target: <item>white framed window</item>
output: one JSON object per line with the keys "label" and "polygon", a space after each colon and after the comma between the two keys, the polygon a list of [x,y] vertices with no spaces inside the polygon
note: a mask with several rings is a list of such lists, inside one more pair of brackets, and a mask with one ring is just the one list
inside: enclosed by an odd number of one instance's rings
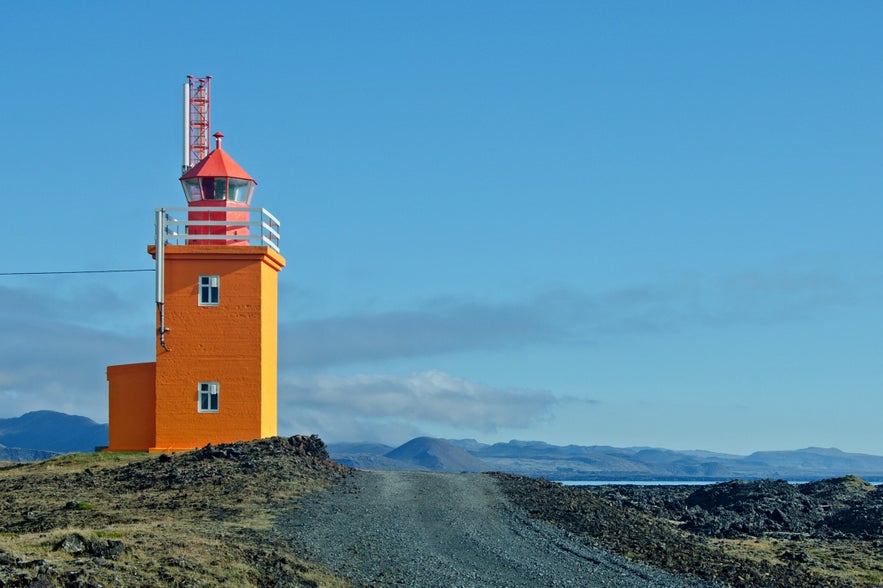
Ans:
{"label": "white framed window", "polygon": [[198,408],[198,412],[219,412],[219,386],[218,382],[199,382]]}
{"label": "white framed window", "polygon": [[199,277],[199,306],[215,306],[219,305],[219,276],[215,275],[204,275]]}

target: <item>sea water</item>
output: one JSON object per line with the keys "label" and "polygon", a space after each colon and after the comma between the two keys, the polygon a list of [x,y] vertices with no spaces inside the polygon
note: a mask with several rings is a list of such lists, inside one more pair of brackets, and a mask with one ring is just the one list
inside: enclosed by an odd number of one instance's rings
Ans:
{"label": "sea water", "polygon": [[695,485],[697,486],[721,483],[724,480],[688,480],[682,481],[660,480],[589,480],[585,481],[577,480],[556,481],[566,486],[596,486],[619,485],[650,486],[672,486],[685,485],[690,486]]}
{"label": "sea water", "polygon": [[[681,481],[663,480],[592,480],[582,481],[564,480],[556,482],[566,486],[598,486],[621,485],[644,486],[699,486],[703,485],[720,484],[728,480],[685,480]],[[787,480],[791,484],[803,484],[822,479],[814,479],[812,480]],[[875,479],[867,482],[875,486],[883,486],[883,481]],[[753,479],[746,479],[745,481],[757,481]]]}

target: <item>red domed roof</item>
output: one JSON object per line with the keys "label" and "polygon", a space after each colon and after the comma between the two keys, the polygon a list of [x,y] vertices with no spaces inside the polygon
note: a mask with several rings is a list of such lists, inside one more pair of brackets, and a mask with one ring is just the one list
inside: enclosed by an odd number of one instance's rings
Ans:
{"label": "red domed roof", "polygon": [[257,183],[254,179],[225,152],[221,149],[219,133],[215,134],[218,139],[216,148],[210,154],[189,170],[180,178],[182,180],[191,178],[212,177],[224,177],[248,180]]}

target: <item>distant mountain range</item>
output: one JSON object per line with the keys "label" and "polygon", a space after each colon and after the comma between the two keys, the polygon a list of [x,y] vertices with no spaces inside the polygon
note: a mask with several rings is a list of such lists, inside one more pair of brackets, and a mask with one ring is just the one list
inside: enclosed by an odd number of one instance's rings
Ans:
{"label": "distant mountain range", "polygon": [[[488,445],[472,439],[450,440],[419,436],[398,447],[374,443],[338,443],[327,446],[332,458],[343,464],[365,469],[429,470],[451,472],[500,471],[553,480],[622,481],[662,480],[683,481],[777,478],[798,481],[837,477],[852,474],[871,482],[883,482],[883,457],[845,452],[832,448],[809,448],[790,451],[763,451],[744,456],[704,451],[678,451],[645,447],[621,448],[606,446],[554,445],[537,441],[513,441]],[[36,411],[14,418],[0,419],[0,461],[34,461],[69,452],[89,452],[108,444],[108,426],[84,417],[49,411]]]}
{"label": "distant mountain range", "polygon": [[789,451],[765,451],[743,456],[703,451],[677,451],[654,448],[620,448],[605,446],[556,446],[541,442],[513,441],[488,445],[472,440],[448,440],[420,437],[397,448],[383,445],[350,443],[329,445],[330,455],[338,462],[358,468],[409,469],[457,472],[462,471],[499,471],[563,481],[613,481],[671,480],[675,481],[777,478],[796,481],[822,479],[853,474],[872,482],[883,482],[883,457],[843,452],[837,449],[811,448]]}
{"label": "distant mountain range", "polygon": [[96,423],[89,418],[52,411],[36,411],[27,413],[19,417],[0,419],[0,461],[31,461],[45,459],[60,454],[74,452],[92,452],[96,447],[108,445],[108,425]]}

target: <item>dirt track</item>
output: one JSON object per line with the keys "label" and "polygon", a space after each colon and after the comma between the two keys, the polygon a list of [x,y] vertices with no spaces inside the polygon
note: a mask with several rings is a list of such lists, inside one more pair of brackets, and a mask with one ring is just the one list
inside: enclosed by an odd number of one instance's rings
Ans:
{"label": "dirt track", "polygon": [[551,525],[532,520],[508,503],[492,477],[480,474],[444,474],[421,472],[373,471],[357,473],[332,490],[312,495],[295,511],[282,518],[281,529],[306,556],[362,584],[373,586],[488,586],[528,587],[544,586],[687,587],[712,586],[699,580],[677,577],[588,546]]}

